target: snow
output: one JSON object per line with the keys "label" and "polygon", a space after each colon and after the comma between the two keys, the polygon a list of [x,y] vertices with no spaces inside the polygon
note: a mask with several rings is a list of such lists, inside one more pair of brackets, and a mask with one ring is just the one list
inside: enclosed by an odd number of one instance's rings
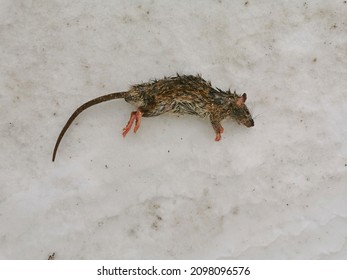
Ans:
{"label": "snow", "polygon": [[[101,1],[18,1],[2,0],[0,14],[0,122],[1,126],[0,143],[0,259],[46,259],[54,252],[58,259],[347,259],[347,125],[347,62],[346,1],[277,1],[273,0],[261,1]],[[223,123],[225,130],[221,142],[214,142],[214,133],[208,121],[189,116],[163,115],[159,117],[144,119],[138,133],[122,138],[121,132],[134,108],[123,100],[117,100],[92,107],[80,115],[63,139],[55,163],[51,162],[52,150],[60,130],[70,115],[79,105],[99,95],[128,89],[130,85],[176,74],[200,74],[216,87],[248,93],[247,103],[255,116],[255,127],[247,128],[229,120]]]}

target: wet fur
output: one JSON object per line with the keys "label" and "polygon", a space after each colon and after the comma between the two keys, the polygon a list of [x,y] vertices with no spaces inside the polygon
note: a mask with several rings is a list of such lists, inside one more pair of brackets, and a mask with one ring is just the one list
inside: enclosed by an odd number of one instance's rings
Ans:
{"label": "wet fur", "polygon": [[210,82],[205,81],[201,76],[185,75],[179,75],[172,77],[168,77],[132,86],[128,92],[113,93],[96,98],[82,105],[74,112],[65,125],[58,138],[54,149],[52,161],[54,161],[59,144],[68,128],[76,117],[87,108],[96,104],[110,100],[120,98],[124,98],[126,102],[137,106],[139,111],[143,117],[154,117],[169,112],[180,114],[188,114],[210,119],[213,128],[216,134],[216,141],[220,141],[223,130],[220,122],[227,117],[231,117],[239,123],[243,124],[248,127],[254,126],[254,122],[245,102],[247,98],[247,94],[239,95],[234,92],[220,90],[212,87]]}

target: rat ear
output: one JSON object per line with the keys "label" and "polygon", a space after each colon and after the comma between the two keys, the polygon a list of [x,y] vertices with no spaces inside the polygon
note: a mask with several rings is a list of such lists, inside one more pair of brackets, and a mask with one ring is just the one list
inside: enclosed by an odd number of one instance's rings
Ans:
{"label": "rat ear", "polygon": [[242,96],[238,97],[236,101],[236,105],[240,107],[246,102],[247,98],[247,94],[245,92]]}

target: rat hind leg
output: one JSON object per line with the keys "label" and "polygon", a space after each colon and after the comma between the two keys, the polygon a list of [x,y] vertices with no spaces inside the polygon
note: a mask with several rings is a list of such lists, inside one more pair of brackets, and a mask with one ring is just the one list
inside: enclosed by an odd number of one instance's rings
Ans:
{"label": "rat hind leg", "polygon": [[124,138],[131,129],[135,121],[134,132],[135,133],[136,133],[140,126],[141,121],[142,117],[152,117],[160,115],[167,112],[171,111],[173,107],[173,105],[165,105],[167,106],[161,105],[157,105],[159,104],[152,102],[154,103],[148,104],[145,106],[139,107],[137,111],[135,111],[131,112],[129,121],[128,122],[122,133],[122,134]]}
{"label": "rat hind leg", "polygon": [[125,137],[132,127],[135,120],[135,123],[134,132],[135,134],[140,126],[142,115],[142,113],[140,109],[139,109],[136,111],[131,112],[129,121],[128,122],[125,128],[123,128],[123,132],[122,133],[123,137]]}

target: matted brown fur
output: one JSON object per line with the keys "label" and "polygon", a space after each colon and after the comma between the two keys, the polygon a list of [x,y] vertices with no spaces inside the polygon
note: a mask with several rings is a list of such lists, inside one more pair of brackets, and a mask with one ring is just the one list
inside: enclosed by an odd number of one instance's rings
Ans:
{"label": "matted brown fur", "polygon": [[118,98],[123,98],[129,103],[138,107],[137,111],[132,112],[130,120],[123,132],[123,137],[127,134],[133,123],[136,119],[135,133],[140,124],[141,117],[154,117],[169,112],[180,114],[185,114],[196,115],[203,118],[209,118],[216,135],[215,141],[219,141],[224,130],[221,125],[221,121],[229,117],[248,127],[254,126],[254,122],[250,113],[245,103],[247,98],[247,94],[239,95],[234,92],[227,91],[223,91],[217,88],[213,88],[210,82],[206,81],[199,75],[177,75],[177,76],[160,79],[132,86],[129,91],[123,92],[113,93],[98,97],[83,104],[73,113],[63,128],[57,140],[53,153],[52,161],[54,161],[59,144],[68,128],[76,117],[83,111],[89,107],[99,103]]}

